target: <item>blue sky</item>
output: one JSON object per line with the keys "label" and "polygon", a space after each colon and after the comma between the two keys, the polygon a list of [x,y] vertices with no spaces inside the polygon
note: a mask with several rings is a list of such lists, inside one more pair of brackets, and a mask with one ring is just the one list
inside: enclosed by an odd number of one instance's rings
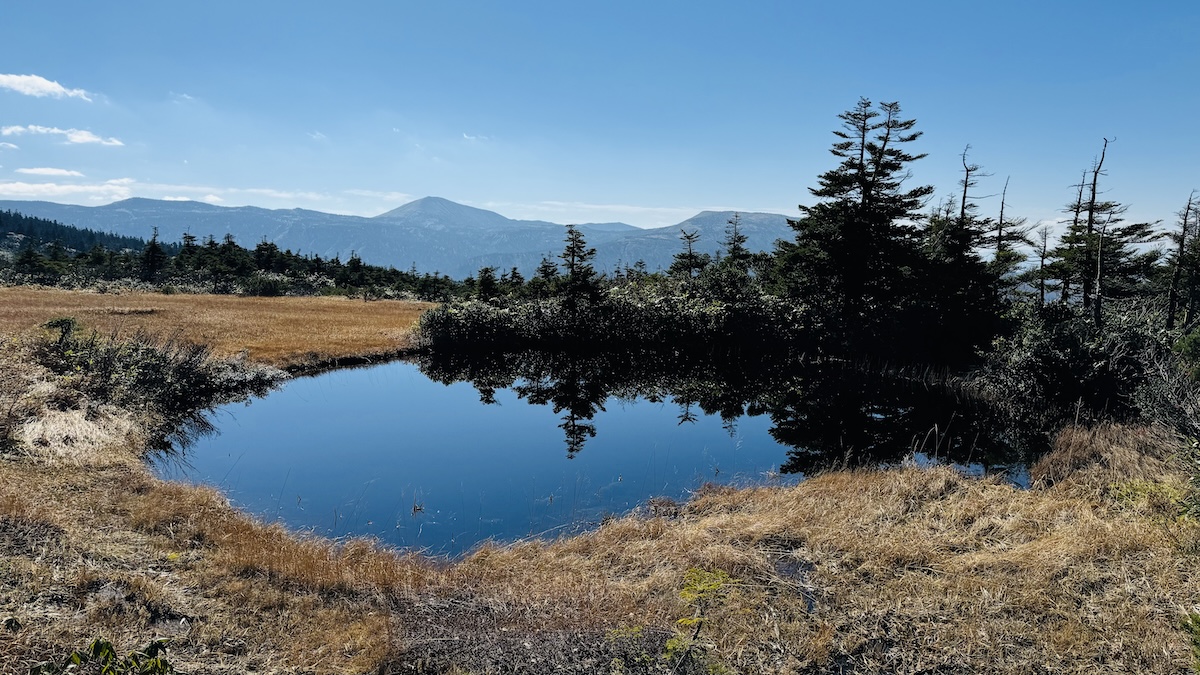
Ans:
{"label": "blue sky", "polygon": [[[1172,221],[1193,188],[1200,188],[1200,38],[1200,3],[1188,2],[854,2],[555,1],[551,2],[135,2],[99,3],[4,0],[5,37],[0,42],[0,199],[35,199],[95,205],[133,196],[374,215],[424,195],[435,195],[517,217],[569,222],[625,221],[640,226],[670,225],[706,208],[796,214],[818,174],[836,163],[828,152],[838,115],[861,97],[898,102],[926,134],[914,148],[930,155],[913,166],[913,184],[934,184],[940,197],[954,192],[964,145],[992,177],[983,179],[979,194],[996,193],[1010,175],[1009,212],[1035,221],[1055,219],[1108,136],[1107,197],[1130,205],[1129,219]],[[979,201],[993,215],[999,199]]]}

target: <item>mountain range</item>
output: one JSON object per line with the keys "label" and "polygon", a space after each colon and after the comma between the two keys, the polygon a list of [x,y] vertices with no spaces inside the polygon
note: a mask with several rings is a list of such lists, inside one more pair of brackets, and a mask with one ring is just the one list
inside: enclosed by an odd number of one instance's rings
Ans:
{"label": "mountain range", "polygon": [[[0,208],[80,227],[149,239],[156,229],[161,241],[179,241],[186,232],[203,241],[208,235],[220,240],[230,233],[242,246],[252,247],[265,239],[294,252],[346,259],[353,253],[372,264],[464,277],[487,265],[504,271],[516,266],[528,277],[544,256],[553,259],[562,250],[565,226],[549,222],[510,219],[500,214],[435,197],[425,197],[374,217],[347,216],[302,209],[267,209],[256,207],[223,207],[195,201],[169,201],[135,198],[93,207],[38,201],[0,201]],[[625,223],[589,223],[576,225],[597,253],[594,265],[598,271],[610,272],[642,260],[650,270],[665,269],[682,246],[680,229],[699,231],[698,251],[717,253],[733,212],[704,211],[676,225],[645,230]],[[740,213],[740,231],[747,236],[750,250],[770,250],[777,239],[790,239],[793,234],[782,214]]]}

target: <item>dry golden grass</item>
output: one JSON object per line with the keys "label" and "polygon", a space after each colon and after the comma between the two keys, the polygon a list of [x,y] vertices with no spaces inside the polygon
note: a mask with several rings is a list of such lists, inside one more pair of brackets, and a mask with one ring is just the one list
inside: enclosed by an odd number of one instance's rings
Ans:
{"label": "dry golden grass", "polygon": [[[1186,672],[1193,666],[1190,638],[1180,622],[1198,608],[1200,528],[1189,514],[1194,468],[1181,459],[1179,441],[1162,430],[1113,426],[1062,431],[1051,454],[1034,468],[1034,489],[1021,490],[994,479],[966,478],[947,468],[830,472],[790,488],[707,489],[667,517],[626,516],[568,540],[485,547],[451,564],[357,540],[337,541],[298,535],[240,514],[216,490],[157,481],[137,459],[137,419],[116,410],[77,419],[54,418],[55,382],[34,368],[21,369],[21,343],[8,341],[0,352],[0,374],[25,397],[10,402],[27,429],[44,429],[45,452],[0,458],[0,618],[16,619],[0,638],[0,672],[13,672],[104,635],[128,651],[161,634],[173,637],[172,658],[183,672],[225,673],[502,672],[698,672],[702,665],[665,659],[668,638],[694,632],[678,620],[695,616],[697,606],[680,596],[690,569],[728,574],[731,579],[705,608],[695,654],[743,673],[1001,673]],[[67,312],[90,322],[79,293],[41,315],[29,308],[42,291],[25,291],[24,327]],[[157,310],[132,317],[152,318],[178,296],[137,296]],[[176,311],[243,299],[186,298]],[[384,304],[328,300],[371,310]],[[282,363],[301,363],[296,353],[278,355]],[[226,354],[242,349],[230,340]]]}
{"label": "dry golden grass", "polygon": [[[1186,672],[1191,663],[1189,636],[1178,626],[1200,595],[1195,556],[1179,544],[1197,539],[1196,524],[1138,502],[1154,490],[1122,491],[1117,484],[1095,485],[1096,467],[1128,459],[1131,445],[1163,457],[1175,441],[1159,431],[1111,428],[1063,433],[1058,451],[1073,454],[1082,434],[1094,441],[1093,460],[1049,487],[1023,491],[996,480],[966,478],[947,468],[828,473],[793,488],[709,489],[685,506],[677,519],[624,516],[591,533],[556,542],[484,548],[456,563],[440,563],[357,540],[339,542],[300,536],[245,518],[212,489],[162,483],[131,465],[68,474],[30,465],[6,467],[0,509],[35,543],[19,564],[23,592],[62,597],[68,611],[46,612],[39,636],[83,636],[96,626],[132,645],[175,621],[177,659],[194,669],[220,665],[360,673],[384,661],[395,672],[447,672],[453,666],[478,673],[507,659],[552,658],[572,640],[606,655],[618,647],[611,636],[638,627],[668,637],[694,609],[679,594],[689,569],[727,572],[733,579],[724,598],[707,609],[699,640],[711,659],[745,672]],[[1133,480],[1171,483],[1179,477],[1169,472]],[[668,672],[671,666],[656,654],[652,672]]]}
{"label": "dry golden grass", "polygon": [[[734,579],[723,598],[707,608],[699,642],[709,658],[744,672],[1185,672],[1190,666],[1189,636],[1178,626],[1200,595],[1195,556],[1184,543],[1197,541],[1196,525],[1161,505],[1144,508],[1156,489],[1124,490],[1122,484],[1179,486],[1178,464],[1167,459],[1175,440],[1158,430],[1113,428],[1065,431],[1048,462],[1073,466],[1052,485],[1023,491],[996,480],[966,478],[947,468],[838,472],[818,476],[792,488],[706,489],[672,519],[626,516],[587,534],[555,542],[484,548],[456,563],[441,563],[358,540],[339,542],[289,533],[239,514],[213,489],[158,482],[137,465],[118,463],[77,471],[19,461],[0,465],[0,550],[10,583],[0,594],[0,613],[19,617],[23,627],[4,649],[14,661],[80,644],[99,630],[130,650],[155,633],[173,634],[176,661],[190,672],[364,672],[384,663],[383,672],[485,672],[489,662],[501,673],[532,657],[553,660],[582,646],[604,656],[603,664],[658,648],[695,609],[679,596],[688,569],[726,572]],[[1102,468],[1122,462],[1162,468],[1114,483]],[[656,653],[649,666],[625,660],[626,672],[669,672],[671,664]],[[637,627],[648,636],[623,653],[618,638]],[[1087,463],[1079,461],[1079,443],[1092,442]]]}
{"label": "dry golden grass", "polygon": [[[1179,629],[1184,610],[1193,611],[1200,587],[1194,571],[1197,524],[1163,514],[1147,516],[1123,499],[1093,499],[1092,495],[1121,493],[1094,483],[1096,466],[1129,460],[1128,443],[1104,444],[1129,437],[1161,457],[1174,442],[1162,432],[1114,427],[1095,432],[1066,432],[1058,451],[1072,453],[1081,433],[1093,439],[1095,462],[1051,488],[1023,491],[997,481],[965,478],[948,468],[829,473],[788,489],[716,490],[689,503],[679,521],[623,518],[595,532],[560,542],[480,552],[452,569],[461,585],[482,590],[538,631],[556,631],[562,622],[590,621],[601,626],[637,625],[666,626],[689,613],[677,595],[688,569],[722,570],[738,580],[723,604],[712,609],[706,636],[719,658],[745,672],[1186,672],[1191,664],[1189,636]],[[423,654],[421,644],[404,644],[413,657]],[[1174,484],[1179,476],[1160,473],[1152,478]]]}
{"label": "dry golden grass", "polygon": [[106,334],[115,331],[125,333],[141,329],[211,346],[215,355],[225,357],[245,352],[250,360],[287,369],[318,367],[345,359],[390,357],[410,346],[410,333],[421,313],[434,305],[427,303],[384,300],[369,302],[338,297],[296,297],[274,298],[201,295],[128,293],[119,295],[29,287],[0,288],[0,333],[24,333],[55,317],[73,316],[84,325]]}
{"label": "dry golden grass", "polygon": [[[360,598],[336,589],[333,577],[305,588],[286,578],[275,579],[236,561],[236,547],[256,540],[259,554],[287,554],[271,536],[278,528],[252,523],[209,490],[165,483],[152,478],[139,466],[113,465],[74,472],[32,463],[5,463],[0,484],[0,565],[7,583],[0,585],[0,616],[16,616],[22,628],[0,642],[0,673],[20,672],[37,660],[63,655],[102,634],[127,651],[158,635],[173,638],[172,659],[181,672],[267,672],[303,665],[312,672],[366,672],[381,660],[387,649],[388,615],[377,597]],[[185,520],[202,521],[209,539],[196,542]],[[303,548],[304,540],[294,540],[293,548]]]}

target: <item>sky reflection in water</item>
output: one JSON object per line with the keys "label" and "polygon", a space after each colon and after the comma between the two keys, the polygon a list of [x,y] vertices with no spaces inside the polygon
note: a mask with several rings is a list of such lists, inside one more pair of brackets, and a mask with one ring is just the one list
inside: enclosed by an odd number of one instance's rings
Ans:
{"label": "sky reflection in water", "polygon": [[856,377],[790,372],[771,366],[759,373],[739,367],[740,381],[712,380],[671,363],[632,369],[630,359],[580,361],[508,355],[489,363],[428,360],[421,366],[405,361],[293,380],[266,397],[217,409],[212,418],[219,431],[156,463],[161,476],[218,486],[239,506],[264,519],[329,536],[370,535],[392,545],[421,548],[436,554],[457,555],[488,539],[511,541],[530,536],[553,536],[596,525],[605,515],[623,513],[659,495],[681,500],[705,482],[741,484],[794,483],[807,471],[835,463],[895,463],[915,447],[967,464],[983,459],[996,464],[996,446],[980,447],[979,432],[943,394],[930,401],[928,388],[855,387]]}
{"label": "sky reflection in water", "polygon": [[763,483],[784,459],[784,450],[767,435],[769,420],[759,417],[740,420],[732,438],[718,417],[700,415],[694,423],[678,424],[679,407],[669,402],[609,401],[592,421],[600,431],[573,459],[566,456],[560,416],[550,406],[528,404],[510,390],[496,391],[496,405],[481,405],[479,393],[468,382],[444,385],[424,377],[415,364],[400,362],[370,368],[334,372],[293,381],[264,398],[220,408],[213,417],[221,433],[199,439],[179,457],[159,460],[160,476],[216,485],[236,504],[268,520],[281,519],[290,526],[332,536],[369,534],[393,545],[427,547],[434,553],[457,554],[490,537],[505,541],[598,523],[604,515],[624,512],[655,495],[681,499],[704,482]]}

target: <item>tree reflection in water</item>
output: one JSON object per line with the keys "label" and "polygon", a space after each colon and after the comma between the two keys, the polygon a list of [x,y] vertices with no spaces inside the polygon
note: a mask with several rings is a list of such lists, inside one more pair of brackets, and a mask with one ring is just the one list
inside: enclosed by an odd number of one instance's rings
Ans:
{"label": "tree reflection in water", "polygon": [[998,418],[985,402],[972,399],[928,374],[893,373],[842,363],[817,364],[796,359],[766,357],[698,358],[694,353],[662,352],[573,354],[562,352],[525,351],[466,354],[427,353],[417,360],[423,374],[441,383],[471,382],[484,403],[494,403],[496,389],[511,388],[520,398],[539,405],[549,405],[560,415],[568,457],[577,454],[598,431],[593,420],[609,399],[670,401],[679,406],[679,424],[697,421],[697,411],[719,417],[732,434],[741,417],[767,415],[772,422],[770,433],[776,441],[790,448],[782,472],[807,474],[837,466],[853,467],[896,463],[915,453],[940,461],[998,467],[1024,463],[1045,447],[1045,435],[1034,429],[1015,430]]}

